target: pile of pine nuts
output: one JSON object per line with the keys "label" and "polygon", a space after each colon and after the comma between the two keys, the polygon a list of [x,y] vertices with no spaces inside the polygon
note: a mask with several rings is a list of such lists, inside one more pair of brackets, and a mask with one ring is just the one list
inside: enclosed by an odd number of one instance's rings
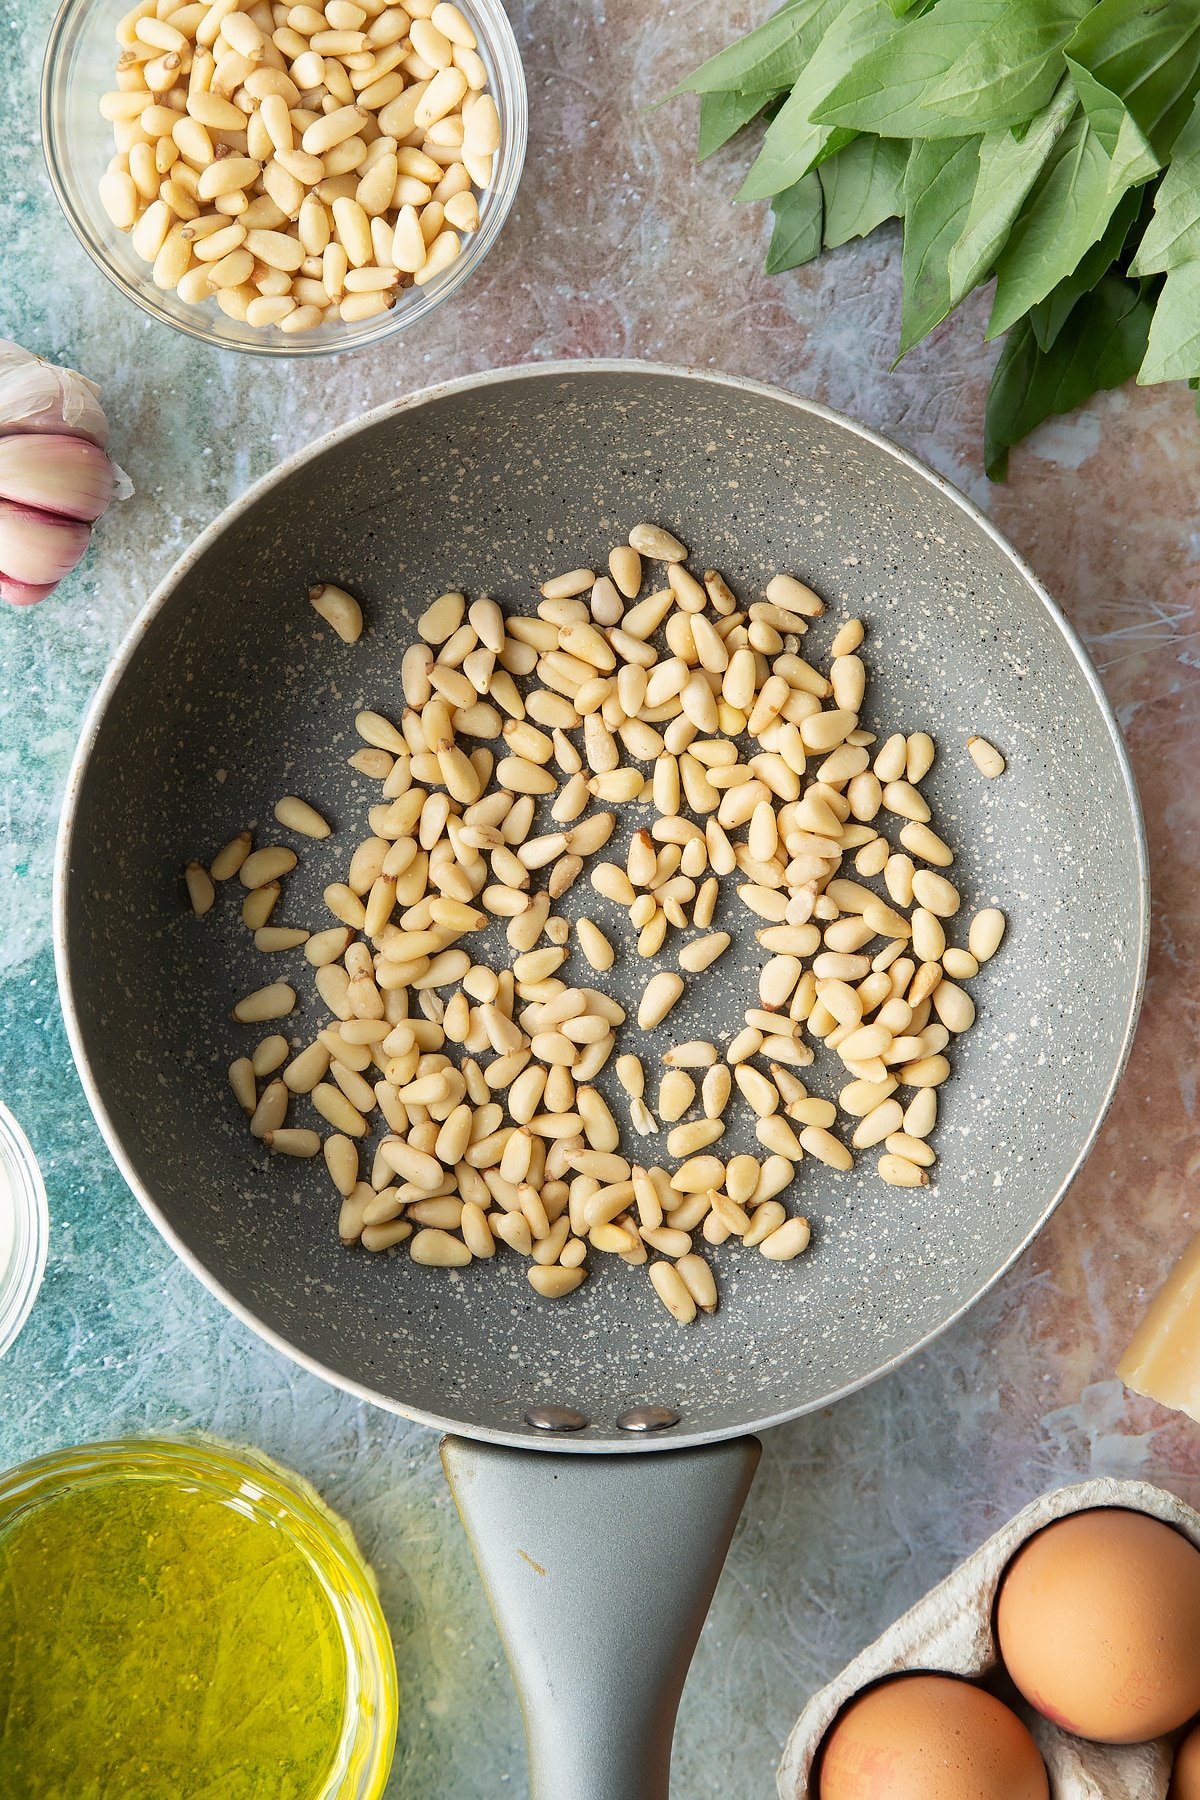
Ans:
{"label": "pile of pine nuts", "polygon": [[[549,1299],[583,1282],[589,1248],[647,1268],[657,1296],[681,1323],[717,1306],[715,1274],[697,1247],[737,1240],[775,1262],[795,1259],[810,1243],[810,1224],[783,1204],[806,1155],[842,1172],[872,1148],[885,1184],[923,1187],[936,1160],[931,1142],[952,1039],[975,1022],[967,983],[1000,946],[1006,919],[990,906],[971,919],[965,948],[947,941],[961,898],[945,871],[955,860],[919,788],[937,753],[925,732],[877,739],[860,724],[866,687],[862,622],[852,619],[835,634],[828,676],[799,652],[824,603],[801,581],[781,573],[744,609],[718,572],[690,573],[683,544],[659,526],[638,525],[611,554],[606,575],[580,567],[544,582],[535,615],[503,612],[496,600],[444,593],[426,610],[401,664],[402,716],[360,711],[352,768],[378,788],[367,835],[323,897],[332,922],[313,932],[270,923],[296,851],[239,834],[211,862],[184,871],[193,911],[207,913],[220,883],[240,878],[243,920],[264,953],[303,950],[331,1021],[307,1043],[273,1033],[228,1071],[251,1132],[276,1154],[323,1156],[340,1199],[339,1236],[377,1252],[407,1242],[414,1262],[457,1269],[507,1246],[527,1259],[530,1285]],[[685,990],[731,948],[732,931],[713,927],[725,876],[763,953],[756,1000],[728,1042],[692,1041],[667,1048],[656,1078],[646,1072],[654,1036]],[[672,933],[688,934],[670,967],[648,972],[634,1022],[602,986],[621,950],[596,920],[553,910],[588,866],[593,893],[626,912],[640,958],[662,960]],[[664,1160],[635,1160],[596,1078],[613,1061],[637,1135],[666,1135]],[[309,592],[314,610],[348,643],[362,633],[361,607],[345,591],[323,583]],[[296,989],[278,980],[240,999],[233,1017],[250,1025],[288,1017]],[[749,1108],[762,1155],[717,1153],[734,1092]],[[837,1102],[811,1095],[800,1076],[822,1042],[845,1069]],[[279,824],[309,841],[328,837],[330,825],[306,799],[287,795],[274,808]],[[642,816],[622,861],[600,860],[626,807]],[[1005,767],[994,746],[972,735],[970,756],[989,778]],[[498,926],[507,940],[494,968],[469,940]],[[330,1132],[287,1123],[301,1095]],[[359,1155],[377,1111],[385,1127],[365,1174]],[[666,566],[663,583],[641,598],[648,560]],[[576,947],[597,983],[567,976]]]}
{"label": "pile of pine nuts", "polygon": [[100,99],[101,115],[113,124],[116,152],[99,184],[107,216],[152,268],[155,285],[196,306],[212,299],[233,320],[298,334],[336,317],[355,324],[390,310],[403,286],[423,286],[451,266],[479,222],[478,191],[490,186],[501,126],[472,26],[452,0],[329,0],[324,8],[273,0],[140,0],[115,28],[120,49],[115,88]]}

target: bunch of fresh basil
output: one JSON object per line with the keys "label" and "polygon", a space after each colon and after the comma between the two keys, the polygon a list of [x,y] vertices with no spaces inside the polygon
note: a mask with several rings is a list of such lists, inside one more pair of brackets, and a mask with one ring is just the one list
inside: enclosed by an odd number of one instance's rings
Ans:
{"label": "bunch of fresh basil", "polygon": [[700,95],[699,156],[705,158],[761,114],[767,127],[738,199],[770,199],[774,214],[767,273],[796,266],[895,217],[903,218],[901,356],[927,335],[978,284],[997,278],[987,338],[1008,334],[988,392],[985,451],[988,475],[1003,480],[1010,447],[1046,419],[1136,375],[1141,384],[1200,377],[1200,0],[791,0],[765,24],[711,59],[673,91]]}

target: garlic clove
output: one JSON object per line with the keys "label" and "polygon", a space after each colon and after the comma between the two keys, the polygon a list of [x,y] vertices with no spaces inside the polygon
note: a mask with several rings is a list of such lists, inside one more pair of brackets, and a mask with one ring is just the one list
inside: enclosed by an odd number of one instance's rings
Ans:
{"label": "garlic clove", "polygon": [[113,494],[113,468],[105,452],[86,439],[64,434],[29,434],[0,438],[0,498],[69,519],[93,522],[104,512]]}
{"label": "garlic clove", "polygon": [[35,587],[53,587],[79,562],[88,545],[90,530],[87,524],[0,499],[0,574],[10,581]]}
{"label": "garlic clove", "polygon": [[31,606],[48,597],[54,590],[56,583],[42,584],[31,584],[15,581],[0,575],[0,599],[14,606]]}

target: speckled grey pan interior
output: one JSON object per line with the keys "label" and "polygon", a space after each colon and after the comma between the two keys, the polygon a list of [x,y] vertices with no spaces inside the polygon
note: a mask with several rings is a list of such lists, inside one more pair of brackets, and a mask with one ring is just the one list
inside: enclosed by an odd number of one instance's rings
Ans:
{"label": "speckled grey pan interior", "polygon": [[[971,1304],[1037,1232],[1091,1143],[1126,1055],[1140,995],[1146,936],[1145,866],[1136,796],[1113,719],[1070,628],[1006,545],[955,493],[891,446],[819,409],[756,385],[626,363],[532,367],[455,384],[388,407],[290,462],[219,519],[165,581],[109,678],[85,733],[65,809],[58,889],[60,977],[75,1048],[93,1106],[130,1185],[174,1247],[234,1310],[311,1368],[387,1407],[484,1437],[530,1442],[522,1413],[535,1400],[571,1403],[592,1422],[565,1450],[635,1449],[614,1418],[634,1402],[666,1403],[682,1415],[663,1446],[744,1432],[829,1401],[902,1358]],[[925,1191],[884,1188],[868,1154],[848,1176],[806,1160],[793,1199],[814,1221],[813,1252],[787,1267],[729,1246],[717,1253],[721,1311],[686,1331],[666,1316],[642,1272],[606,1258],[569,1302],[538,1302],[513,1254],[454,1276],[338,1247],[333,1193],[322,1165],[270,1160],[249,1136],[226,1083],[226,1066],[261,1034],[230,1021],[231,1002],[263,980],[292,973],[304,1003],[286,1029],[304,1042],[324,1017],[300,951],[266,961],[253,950],[229,888],[204,921],[186,911],[178,870],[253,822],[261,842],[285,838],[270,814],[280,793],[307,795],[337,824],[333,840],[304,848],[276,918],[318,926],[322,885],[341,875],[375,793],[346,767],[357,707],[399,711],[398,665],[416,614],[449,586],[528,609],[539,581],[566,566],[603,566],[609,547],[642,517],[664,522],[750,598],[779,567],[801,573],[831,604],[806,643],[823,659],[839,618],[863,616],[871,677],[865,722],[878,731],[930,729],[941,749],[925,788],[957,857],[965,912],[995,902],[1012,921],[1004,949],[973,985],[980,1013],[942,1093],[937,1181]],[[699,979],[650,1044],[629,1023],[621,1040],[653,1065],[673,1038],[731,1035],[752,992],[757,948],[730,882],[715,922],[736,932],[736,949]],[[647,975],[622,916],[580,880],[562,910],[590,910],[621,946],[609,989],[629,1005]],[[344,583],[363,597],[369,629],[352,649],[319,624],[303,597],[314,578]],[[972,730],[1004,748],[1008,774],[985,783],[964,752]],[[754,1148],[742,1115],[721,1149]],[[834,1092],[835,1072],[819,1059],[810,1088]]]}

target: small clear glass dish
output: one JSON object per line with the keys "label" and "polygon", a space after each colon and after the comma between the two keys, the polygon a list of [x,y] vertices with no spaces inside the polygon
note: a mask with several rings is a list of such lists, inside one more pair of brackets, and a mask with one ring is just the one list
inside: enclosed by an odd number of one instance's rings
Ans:
{"label": "small clear glass dish", "polygon": [[46,1195],[40,1169],[27,1138],[7,1108],[0,1104],[0,1356],[10,1348],[28,1317],[44,1273],[48,1248],[49,1222]]}
{"label": "small clear glass dish", "polygon": [[65,1449],[29,1461],[0,1476],[0,1546],[8,1530],[35,1512],[86,1490],[138,1482],[168,1483],[192,1496],[217,1502],[283,1535],[290,1550],[301,1553],[327,1603],[345,1654],[341,1732],[330,1763],[304,1800],[378,1800],[386,1785],[394,1750],[398,1711],[396,1667],[391,1637],[375,1591],[374,1582],[348,1528],[301,1478],[281,1469],[254,1451],[237,1449],[209,1439],[146,1439],[104,1441]]}
{"label": "small clear glass dish", "polygon": [[276,357],[306,357],[360,348],[419,325],[464,284],[495,243],[514,201],[523,165],[528,133],[528,98],[518,45],[501,0],[464,0],[500,117],[501,142],[490,187],[479,196],[480,228],[466,239],[458,259],[424,287],[407,286],[390,311],[354,324],[335,318],[304,333],[286,335],[271,327],[254,327],[227,317],[212,300],[196,306],[154,285],[150,267],[136,255],[127,236],[112,225],[99,199],[99,182],[113,153],[112,127],[97,110],[100,96],[114,86],[118,47],[113,33],[130,0],[64,0],[51,28],[44,59],[40,107],[42,142],[50,179],[61,207],[85,250],[111,282],[150,316],[212,346]]}

